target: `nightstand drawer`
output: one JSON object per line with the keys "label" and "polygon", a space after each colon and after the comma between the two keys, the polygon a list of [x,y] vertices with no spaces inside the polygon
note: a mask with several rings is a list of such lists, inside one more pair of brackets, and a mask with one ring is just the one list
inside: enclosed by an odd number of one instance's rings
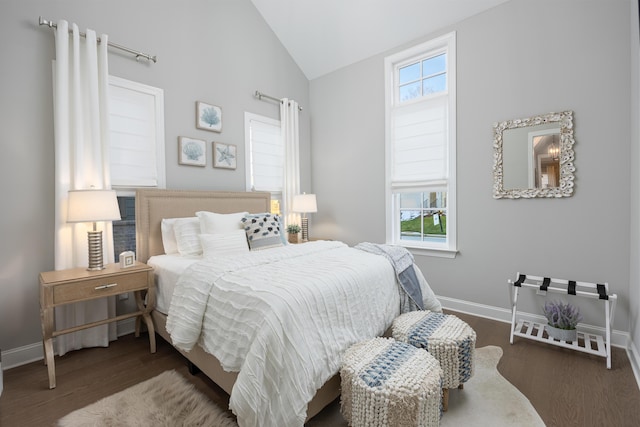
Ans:
{"label": "nightstand drawer", "polygon": [[54,305],[64,304],[64,303],[103,297],[148,288],[148,271],[135,272],[136,273],[91,279],[67,283],[58,285],[53,288],[53,301]]}

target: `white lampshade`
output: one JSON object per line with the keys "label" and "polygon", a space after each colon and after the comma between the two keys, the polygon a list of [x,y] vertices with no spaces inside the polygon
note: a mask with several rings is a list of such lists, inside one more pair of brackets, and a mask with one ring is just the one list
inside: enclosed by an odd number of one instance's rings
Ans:
{"label": "white lampshade", "polygon": [[95,222],[120,220],[121,218],[117,200],[116,192],[112,190],[92,190],[73,190],[69,191],[67,222],[73,223],[82,222]]}
{"label": "white lampshade", "polygon": [[292,210],[299,213],[313,213],[317,212],[316,194],[302,194],[294,196]]}

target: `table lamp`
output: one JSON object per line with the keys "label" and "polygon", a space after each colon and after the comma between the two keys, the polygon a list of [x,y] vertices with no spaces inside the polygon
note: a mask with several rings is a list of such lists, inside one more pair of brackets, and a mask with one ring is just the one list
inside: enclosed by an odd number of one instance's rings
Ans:
{"label": "table lamp", "polygon": [[308,219],[306,216],[307,213],[313,213],[317,212],[316,194],[304,194],[294,196],[292,208],[293,212],[302,213],[301,223],[302,223],[301,229],[302,233],[302,241],[307,242],[309,237],[308,230]]}
{"label": "table lamp", "polygon": [[89,264],[87,270],[93,271],[104,269],[103,259],[102,230],[97,230],[96,222],[119,220],[121,219],[116,193],[114,190],[102,190],[90,189],[88,190],[73,190],[69,191],[67,222],[71,223],[88,222],[93,222],[93,230],[88,230],[88,256]]}

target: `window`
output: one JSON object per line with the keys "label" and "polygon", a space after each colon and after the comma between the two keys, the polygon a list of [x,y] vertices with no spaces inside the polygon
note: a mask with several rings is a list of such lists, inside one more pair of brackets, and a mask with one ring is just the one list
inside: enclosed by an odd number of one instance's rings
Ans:
{"label": "window", "polygon": [[455,256],[456,247],[455,170],[456,149],[455,124],[456,112],[455,32],[385,58],[386,112],[386,164],[387,242],[417,249],[421,253],[443,256]]}
{"label": "window", "polygon": [[163,91],[157,88],[115,77],[110,75],[109,99],[110,105],[110,140],[111,146],[110,155],[111,177],[112,185],[116,190],[133,189],[141,187],[165,188],[165,161]]}
{"label": "window", "polygon": [[281,134],[280,121],[250,113],[245,113],[245,130],[246,186],[247,191],[267,191],[271,193],[271,212],[280,214],[284,178],[284,144]]}
{"label": "window", "polygon": [[122,219],[113,223],[114,254],[116,263],[119,259],[119,254],[124,251],[136,251],[135,233],[135,203],[134,192],[136,188],[165,188],[165,158],[163,90],[116,77],[110,76],[109,96],[110,110],[109,118],[110,132],[110,164],[112,188],[116,190]]}

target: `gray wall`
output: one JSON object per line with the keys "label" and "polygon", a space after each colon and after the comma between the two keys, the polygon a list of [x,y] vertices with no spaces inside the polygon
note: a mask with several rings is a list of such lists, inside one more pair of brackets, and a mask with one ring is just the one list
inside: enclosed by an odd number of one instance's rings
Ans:
{"label": "gray wall", "polygon": [[[629,332],[630,312],[630,202],[627,196],[630,191],[630,37],[629,0],[597,1],[513,0],[401,48],[419,43],[453,30],[457,31],[457,121],[458,247],[460,252],[455,259],[416,256],[417,262],[437,295],[496,307],[509,308],[506,281],[518,272],[587,281],[608,282],[620,298],[614,328]],[[350,244],[362,241],[385,241],[384,175],[384,56],[399,51],[400,47],[311,81],[310,88],[313,115],[312,126],[313,191],[317,194],[319,212],[313,216],[313,235],[343,240]],[[493,200],[492,195],[492,126],[494,122],[562,110],[575,111],[576,192],[573,197],[554,200]],[[600,326],[604,323],[602,311],[582,302],[586,322]],[[540,312],[539,302],[522,305],[531,312]],[[638,282],[635,276],[632,284],[636,297]],[[638,301],[634,301],[633,310],[637,315]]]}
{"label": "gray wall", "polygon": [[638,348],[640,341],[640,303],[640,287],[637,282],[640,275],[640,227],[637,220],[640,216],[640,172],[637,166],[640,162],[640,105],[640,38],[638,1],[630,0],[631,10],[630,17],[632,30],[630,34],[631,44],[630,56],[631,60],[631,115],[631,163],[635,166],[631,168],[631,191],[630,195],[631,205],[631,220],[630,233],[631,237],[630,260],[630,277],[633,282],[630,286],[629,300],[635,303],[635,309],[631,311],[630,327],[631,337],[635,345],[636,358],[640,359]]}
{"label": "gray wall", "polygon": [[[87,2],[82,0],[0,0],[0,112],[3,151],[0,157],[0,183],[5,204],[2,210],[0,255],[0,348],[5,351],[41,341],[39,310],[38,273],[53,269],[54,158],[51,61],[54,57],[54,36],[51,30],[37,25],[38,16],[53,20],[64,19],[109,35],[111,41],[159,56],[157,64],[138,63],[131,56],[110,50],[110,74],[164,89],[167,187],[177,189],[245,190],[244,149],[244,112],[248,111],[275,118],[279,117],[279,104],[255,100],[252,95],[256,89],[271,95],[296,99],[305,109],[300,118],[302,189],[310,189],[310,133],[308,81],[272,32],[249,0],[192,0],[183,2],[144,0],[104,0]],[[177,136],[187,136],[206,139],[208,150],[207,168],[180,166],[177,161]],[[223,110],[223,131],[219,134],[195,129],[195,104],[197,100],[221,106]],[[212,169],[211,141],[236,144],[238,148],[238,166],[236,170]]]}

